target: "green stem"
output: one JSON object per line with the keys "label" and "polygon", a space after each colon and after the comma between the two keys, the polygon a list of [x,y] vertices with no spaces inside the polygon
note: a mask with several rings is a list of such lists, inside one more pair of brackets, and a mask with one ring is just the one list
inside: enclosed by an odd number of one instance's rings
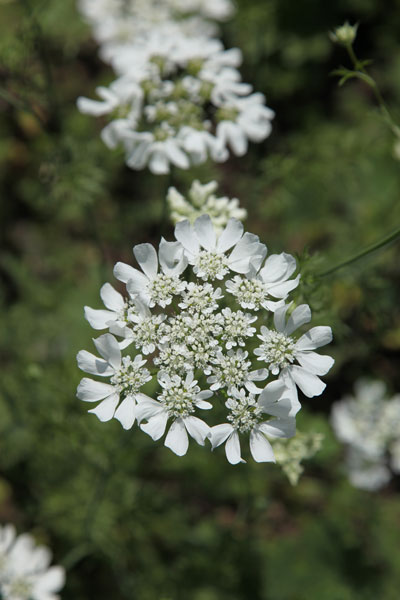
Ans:
{"label": "green stem", "polygon": [[6,90],[0,88],[0,97],[4,99],[7,103],[13,106],[19,110],[23,110],[33,115],[40,125],[43,128],[44,123],[40,116],[39,116],[31,106],[31,105],[24,101],[14,96]]}
{"label": "green stem", "polygon": [[393,119],[389,111],[378,86],[376,82],[367,71],[360,61],[358,59],[354,51],[352,44],[349,44],[345,46],[355,70],[366,76],[369,80],[363,79],[370,87],[372,90],[383,117],[395,135],[400,137],[400,129]]}
{"label": "green stem", "polygon": [[400,227],[396,229],[396,230],[379,241],[374,243],[370,245],[366,248],[358,253],[323,272],[318,274],[317,277],[324,277],[333,273],[344,267],[345,267],[357,261],[367,255],[385,246],[394,241],[400,237]]}

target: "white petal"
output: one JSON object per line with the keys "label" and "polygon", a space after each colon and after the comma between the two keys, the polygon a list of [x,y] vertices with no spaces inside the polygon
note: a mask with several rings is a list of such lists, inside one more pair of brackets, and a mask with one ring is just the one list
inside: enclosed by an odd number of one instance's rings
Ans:
{"label": "white petal", "polygon": [[140,428],[146,433],[155,441],[161,438],[165,431],[166,426],[168,418],[168,413],[164,410],[149,419],[148,423],[140,425]]}
{"label": "white petal", "polygon": [[149,419],[156,415],[164,411],[163,405],[159,402],[153,399],[142,394],[138,394],[136,398],[138,402],[136,409],[136,417],[139,423],[140,421]]}
{"label": "white petal", "polygon": [[303,304],[298,306],[294,309],[287,322],[284,332],[286,335],[290,335],[297,329],[304,324],[309,322],[311,319],[311,311],[309,305]]}
{"label": "white petal", "polygon": [[300,279],[300,275],[297,275],[294,279],[278,283],[268,284],[268,293],[272,296],[276,298],[284,298],[294,289],[298,286]]}
{"label": "white petal", "polygon": [[178,146],[173,140],[168,140],[165,145],[165,149],[168,157],[171,162],[178,167],[182,169],[186,169],[190,167],[190,162],[188,157]]}
{"label": "white petal", "polygon": [[306,352],[296,352],[296,357],[301,366],[310,372],[316,375],[324,375],[330,370],[334,363],[334,359],[332,357],[325,355],[321,355],[311,351]]}
{"label": "white petal", "polygon": [[296,349],[301,350],[313,350],[320,347],[330,343],[332,340],[332,331],[330,327],[326,326],[319,326],[311,329],[299,338],[296,344]]}
{"label": "white petal", "polygon": [[199,251],[199,244],[194,233],[193,229],[188,220],[185,220],[178,223],[175,228],[175,237],[182,245],[189,254],[190,255],[197,255]]}
{"label": "white petal", "polygon": [[108,328],[108,323],[116,319],[116,313],[111,311],[102,309],[93,309],[85,305],[84,310],[85,317],[93,329],[100,330]]}
{"label": "white petal", "polygon": [[111,333],[106,333],[93,340],[97,350],[104,359],[116,370],[120,367],[121,363],[121,353],[119,345],[115,337]]}
{"label": "white petal", "polygon": [[274,315],[274,323],[275,327],[278,332],[284,332],[285,330],[286,320],[286,313],[289,307],[289,305],[282,305],[275,310]]}
{"label": "white petal", "polygon": [[87,411],[96,415],[100,421],[104,422],[110,420],[114,415],[115,409],[118,404],[119,400],[119,394],[114,394],[104,400],[95,408]]}
{"label": "white petal", "polygon": [[209,436],[212,445],[212,449],[220,445],[227,440],[227,439],[232,433],[234,431],[232,425],[228,424],[222,424],[214,426],[210,429]]}
{"label": "white petal", "polygon": [[216,246],[216,236],[214,228],[211,220],[209,216],[205,214],[196,219],[194,226],[194,230],[196,234],[197,238],[200,243],[206,250],[210,251],[214,251]]}
{"label": "white petal", "polygon": [[246,462],[241,458],[240,449],[240,445],[239,436],[237,432],[233,431],[226,441],[225,448],[226,456],[228,460],[231,464],[236,464],[240,462]]}
{"label": "white petal", "polygon": [[146,275],[145,275],[139,271],[135,270],[132,276],[127,282],[127,290],[131,296],[135,296],[144,292],[148,286],[149,280]]}
{"label": "white petal", "polygon": [[101,359],[85,350],[81,350],[77,355],[77,359],[78,367],[82,370],[86,372],[94,375],[105,376],[109,376],[113,375],[115,371],[108,363],[108,362]]}
{"label": "white petal", "polygon": [[200,445],[204,445],[204,441],[210,432],[210,428],[205,422],[198,418],[193,416],[190,416],[183,419],[186,428],[190,436]]}
{"label": "white petal", "polygon": [[159,248],[159,258],[160,264],[164,273],[178,276],[183,272],[187,265],[187,260],[184,254],[184,248],[180,242],[168,242],[162,237]]}
{"label": "white petal", "polygon": [[287,370],[290,370],[292,378],[304,394],[309,398],[320,395],[324,391],[326,384],[321,381],[317,376],[307,371],[301,367],[296,366],[292,366]]}
{"label": "white petal", "polygon": [[83,378],[80,382],[77,389],[77,394],[78,399],[88,402],[98,401],[103,399],[115,393],[115,389],[112,385],[96,381],[89,378]]}
{"label": "white petal", "polygon": [[221,234],[218,239],[217,246],[217,252],[223,253],[231,248],[239,241],[243,234],[243,224],[239,221],[233,218],[230,218],[225,228]]}
{"label": "white petal", "polygon": [[169,161],[164,151],[158,150],[153,151],[149,161],[149,169],[155,174],[165,174],[169,172]]}
{"label": "white petal", "polygon": [[260,275],[264,283],[273,283],[289,278],[296,268],[296,261],[294,257],[286,253],[282,253],[278,255],[270,255],[265,262],[264,267],[260,270]]}
{"label": "white petal", "polygon": [[158,262],[157,255],[156,251],[152,245],[148,243],[145,243],[134,246],[133,250],[135,257],[141,268],[147,277],[152,280],[156,277],[158,269]]}
{"label": "white petal", "polygon": [[250,434],[250,447],[251,453],[253,457],[256,462],[276,462],[272,447],[271,445],[262,433],[256,429],[253,429]]}
{"label": "white petal", "polygon": [[100,289],[100,295],[102,300],[104,304],[109,310],[117,312],[122,311],[124,307],[124,299],[122,295],[114,289],[112,285],[106,282]]}
{"label": "white petal", "polygon": [[114,415],[114,418],[117,419],[126,430],[131,429],[134,423],[135,419],[135,408],[136,404],[133,396],[129,395],[123,400],[117,409]]}
{"label": "white petal", "polygon": [[136,269],[129,265],[121,262],[117,262],[114,267],[113,272],[115,277],[121,282],[126,283],[135,276],[136,273],[138,273],[137,269]]}
{"label": "white petal", "polygon": [[65,570],[60,566],[51,566],[46,572],[40,575],[34,585],[35,589],[35,595],[42,595],[45,597],[52,593],[57,592],[64,586],[65,582]]}
{"label": "white petal", "polygon": [[200,399],[198,400],[196,400],[195,405],[199,408],[205,410],[209,410],[213,408],[213,405],[210,403]]}
{"label": "white petal", "polygon": [[182,456],[186,454],[189,444],[188,437],[184,423],[182,419],[178,417],[172,424],[167,435],[164,443],[166,447],[170,448],[173,452],[179,456]]}
{"label": "white petal", "polygon": [[258,426],[260,430],[266,435],[274,437],[285,438],[289,438],[294,436],[296,432],[296,422],[294,417],[287,417],[289,418],[275,419],[271,420],[266,423],[262,423]]}

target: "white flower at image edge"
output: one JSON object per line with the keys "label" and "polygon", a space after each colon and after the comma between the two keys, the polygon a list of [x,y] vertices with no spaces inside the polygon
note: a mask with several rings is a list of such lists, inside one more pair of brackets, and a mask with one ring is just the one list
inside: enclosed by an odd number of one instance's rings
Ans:
{"label": "white flower at image edge", "polygon": [[[295,383],[308,398],[320,395],[327,385],[317,377],[327,373],[335,362],[331,356],[317,354],[314,350],[331,342],[332,338],[331,328],[327,326],[318,326],[311,329],[296,341],[291,335],[295,330],[311,320],[311,310],[307,304],[296,306],[286,323],[286,315],[289,305],[277,308],[274,314],[274,323],[276,331],[267,329],[265,325],[261,327],[261,335],[257,336],[264,342],[259,348],[255,349],[254,354],[258,355],[260,361],[266,362],[272,374],[276,375],[280,372],[279,376],[289,387]],[[296,359],[299,365],[292,364]]]}
{"label": "white flower at image edge", "polygon": [[209,410],[213,405],[204,400],[212,396],[212,391],[201,391],[193,377],[193,373],[189,372],[184,380],[177,375],[171,377],[166,374],[160,373],[158,379],[163,390],[157,401],[145,395],[140,395],[136,409],[136,417],[139,423],[146,419],[146,424],[141,423],[140,428],[155,441],[163,437],[169,417],[174,419],[163,444],[179,456],[185,455],[189,446],[188,433],[198,444],[203,445],[211,429],[205,422],[191,414],[197,408]]}
{"label": "white flower at image edge", "polygon": [[[149,371],[143,367],[147,360],[142,360],[141,355],[137,355],[133,362],[129,357],[122,358],[120,346],[114,336],[108,333],[101,336],[93,341],[99,353],[104,358],[100,358],[85,350],[80,351],[77,356],[78,367],[89,374],[104,377],[111,377],[111,384],[96,381],[89,378],[83,378],[77,388],[77,397],[81,400],[87,402],[100,402],[95,408],[87,411],[96,415],[103,422],[110,420],[114,417],[119,420],[125,429],[131,428],[135,420],[135,407],[140,387],[152,378]],[[126,396],[119,405],[121,392]]]}
{"label": "white flower at image edge", "polygon": [[[228,461],[232,464],[237,464],[244,461],[241,456],[240,433],[249,433],[250,451],[252,456],[256,462],[276,462],[272,447],[266,436],[274,438],[287,438],[295,436],[295,415],[299,408],[289,389],[280,381],[274,381],[266,386],[256,401],[253,400],[251,408],[256,411],[247,415],[245,411],[236,420],[236,426],[232,423],[225,423],[212,427],[209,436],[213,449],[225,442],[225,451]],[[237,391],[233,396],[240,401],[246,398],[245,390]],[[264,413],[277,417],[268,421],[263,421]]]}
{"label": "white flower at image edge", "polygon": [[65,570],[60,566],[50,566],[52,556],[50,550],[43,546],[37,546],[32,536],[25,534],[17,536],[13,525],[6,525],[0,528],[0,595],[5,600],[59,600],[57,593],[63,586],[65,582]]}
{"label": "white flower at image edge", "polygon": [[[235,219],[231,218],[218,238],[209,215],[203,215],[196,219],[193,228],[188,220],[180,221],[175,228],[175,237],[182,245],[189,263],[193,266],[194,273],[200,278],[206,279],[222,279],[231,270],[238,273],[247,273],[250,269],[250,263],[254,263],[255,267],[260,264],[265,254],[265,246],[259,242],[258,236],[248,233],[243,234],[243,224]],[[233,248],[229,256],[224,253]]]}

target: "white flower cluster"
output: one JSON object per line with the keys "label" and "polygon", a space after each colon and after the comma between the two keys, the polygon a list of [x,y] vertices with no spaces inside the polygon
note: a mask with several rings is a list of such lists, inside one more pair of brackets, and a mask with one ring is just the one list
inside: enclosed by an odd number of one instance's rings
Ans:
{"label": "white flower cluster", "polygon": [[[201,27],[187,30],[187,25],[192,19],[160,18],[163,8],[170,15],[198,12],[199,15],[227,15],[226,0],[218,7],[219,2],[193,1],[186,4],[182,1],[115,2],[114,11],[110,7],[112,1],[103,1],[105,14],[109,10],[120,15],[116,29],[120,26],[129,30],[122,43],[113,28],[113,19],[98,19],[97,38],[103,40],[103,53],[111,64],[119,77],[108,87],[100,87],[96,90],[101,100],[93,100],[81,97],[77,100],[80,112],[96,116],[109,115],[109,122],[102,132],[102,140],[110,149],[122,145],[125,151],[126,163],[131,169],[144,169],[147,165],[154,174],[168,173],[171,164],[183,169],[202,163],[209,157],[216,162],[225,161],[229,155],[229,147],[238,157],[246,153],[249,141],[260,142],[269,135],[274,114],[265,104],[264,95],[252,92],[251,85],[242,82],[238,67],[241,62],[241,52],[236,48],[225,50],[222,43]],[[81,4],[85,15],[97,15],[98,6],[87,0]]]}
{"label": "white flower cluster", "polygon": [[[101,358],[83,350],[77,356],[79,368],[92,375],[110,378],[109,384],[83,377],[76,392],[80,400],[99,403],[91,410],[102,422],[115,418],[128,430],[136,422],[154,441],[161,438],[170,423],[164,444],[180,456],[186,453],[190,437],[203,446],[208,438],[213,448],[225,443],[226,456],[233,465],[241,461],[240,437],[249,438],[251,454],[257,462],[276,461],[268,438],[286,438],[295,435],[295,416],[300,408],[296,387],[309,397],[321,394],[326,385],[318,377],[327,373],[333,363],[332,358],[318,354],[315,350],[331,341],[331,327],[315,327],[298,337],[296,330],[312,319],[308,305],[293,306],[287,303],[289,293],[297,287],[299,280],[294,257],[284,253],[267,257],[267,249],[257,236],[243,231],[243,225],[232,217],[218,236],[208,215],[202,215],[192,225],[186,219],[175,226],[176,241],[168,242],[162,239],[157,252],[151,244],[139,244],[132,249],[141,270],[124,263],[116,263],[114,270],[116,278],[126,284],[127,299],[107,283],[101,288],[101,296],[106,309],[85,308],[86,317],[94,329],[109,331],[93,340]],[[211,426],[198,416],[208,409],[218,422],[222,411],[224,422]],[[129,355],[122,356],[123,350],[129,350]]]}
{"label": "white flower cluster", "polygon": [[347,445],[346,468],[350,482],[356,487],[368,490],[376,490],[388,483],[392,476],[391,472],[400,473],[400,394],[388,399],[385,383],[377,380],[359,379],[354,386],[355,396],[346,396],[332,406],[331,422],[337,438]]}
{"label": "white flower cluster", "polygon": [[65,570],[59,566],[50,566],[52,555],[48,548],[36,545],[32,536],[25,533],[17,537],[14,525],[8,524],[0,527],[0,599],[5,600],[58,600],[57,592],[63,587],[65,580]]}
{"label": "white flower cluster", "polygon": [[187,199],[174,187],[169,188],[167,196],[167,201],[170,211],[171,220],[175,224],[183,220],[188,219],[192,225],[196,219],[204,214],[209,214],[217,234],[220,234],[227,224],[230,218],[234,218],[241,221],[245,220],[247,216],[247,211],[239,206],[239,202],[238,198],[218,197],[215,195],[218,185],[216,181],[212,181],[206,184],[202,184],[196,179],[189,190]]}

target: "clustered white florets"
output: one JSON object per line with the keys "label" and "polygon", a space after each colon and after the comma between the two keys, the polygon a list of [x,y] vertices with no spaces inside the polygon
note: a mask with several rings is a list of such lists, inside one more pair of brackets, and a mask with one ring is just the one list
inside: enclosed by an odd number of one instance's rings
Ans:
{"label": "clustered white florets", "polygon": [[[102,56],[112,63],[118,78],[108,87],[98,87],[99,101],[81,97],[77,100],[80,112],[96,116],[109,115],[110,121],[102,131],[102,139],[109,148],[123,145],[127,165],[135,170],[147,167],[155,174],[168,173],[171,164],[183,169],[204,162],[208,157],[217,162],[225,161],[229,155],[228,148],[239,157],[247,152],[248,140],[260,142],[269,135],[274,114],[265,104],[264,95],[252,92],[251,86],[242,82],[238,67],[242,61],[239,49],[225,50],[222,44],[207,27],[192,26],[204,21],[204,15],[213,18],[227,16],[228,10],[214,10],[219,3],[191,2],[192,8],[188,9],[184,3],[165,0],[161,2],[116,2],[104,1],[94,10],[94,0],[82,0],[81,11],[94,27],[96,37],[102,43]],[[177,15],[193,15],[193,11],[197,12],[197,17],[175,19]],[[219,0],[222,5],[228,6],[228,2]]]}
{"label": "clustered white florets", "polygon": [[354,396],[346,396],[340,401],[333,405],[331,417],[332,425],[338,439],[347,445],[346,460],[346,468],[350,482],[356,487],[368,490],[376,490],[388,483],[392,476],[392,472],[400,474],[400,395],[396,395],[391,398],[387,397],[386,385],[382,381],[359,379],[354,386],[355,392]]}
{"label": "clustered white florets", "polygon": [[59,600],[57,593],[63,586],[65,581],[65,570],[60,566],[50,566],[52,556],[50,550],[46,547],[36,545],[33,537],[25,533],[17,537],[14,525],[0,526],[0,598],[7,600]]}
{"label": "clustered white florets", "polygon": [[[86,316],[94,328],[110,330],[93,341],[101,358],[83,350],[77,355],[80,368],[92,375],[111,378],[109,384],[84,377],[78,387],[78,396],[81,400],[98,403],[91,411],[103,422],[115,417],[128,430],[137,420],[142,430],[156,440],[161,438],[169,425],[164,444],[180,456],[186,453],[190,437],[203,446],[208,438],[213,448],[224,443],[227,457],[232,464],[241,463],[240,437],[249,437],[251,455],[259,462],[275,460],[269,438],[288,438],[295,433],[295,416],[300,408],[296,387],[309,397],[321,394],[325,385],[318,376],[326,374],[333,363],[332,358],[318,354],[315,350],[331,341],[330,327],[315,327],[298,337],[295,332],[312,318],[308,305],[292,306],[287,296],[299,283],[294,257],[287,254],[267,256],[267,249],[255,235],[243,232],[243,224],[231,218],[221,233],[217,233],[208,215],[202,215],[191,225],[188,220],[179,222],[175,228],[176,242],[161,241],[158,252],[149,244],[135,245],[133,252],[141,270],[124,263],[116,263],[114,275],[127,286],[127,301],[107,283],[100,292],[108,310],[85,309]],[[242,286],[248,289],[246,303],[236,291]],[[221,412],[225,412],[224,422],[210,427]],[[209,424],[199,416],[206,409],[210,415]],[[251,283],[256,291],[251,295]]]}

